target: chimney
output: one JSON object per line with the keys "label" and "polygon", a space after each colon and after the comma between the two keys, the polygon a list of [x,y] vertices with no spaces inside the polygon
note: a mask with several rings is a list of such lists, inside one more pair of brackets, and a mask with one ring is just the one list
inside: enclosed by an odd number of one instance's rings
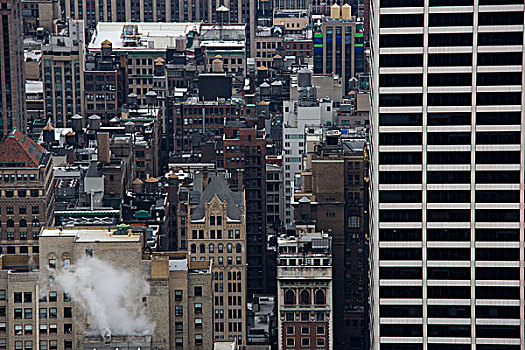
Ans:
{"label": "chimney", "polygon": [[103,163],[109,163],[110,161],[110,144],[109,133],[107,132],[101,132],[97,133],[97,154],[98,162]]}

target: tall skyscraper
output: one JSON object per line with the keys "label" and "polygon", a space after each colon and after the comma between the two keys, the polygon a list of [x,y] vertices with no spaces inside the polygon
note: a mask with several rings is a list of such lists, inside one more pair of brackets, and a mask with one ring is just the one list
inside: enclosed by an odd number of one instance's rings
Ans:
{"label": "tall skyscraper", "polygon": [[0,141],[15,127],[24,132],[26,128],[25,97],[24,61],[23,42],[23,28],[21,0],[0,0],[0,6],[1,24],[0,47],[3,47],[0,51],[0,91],[2,91],[0,99]]}
{"label": "tall skyscraper", "polygon": [[524,158],[523,103],[523,43],[524,5],[522,0],[374,0],[371,8],[372,28],[373,83],[371,93],[372,108],[371,231],[373,349],[422,349],[519,349],[524,340],[523,315],[524,296],[523,289]]}

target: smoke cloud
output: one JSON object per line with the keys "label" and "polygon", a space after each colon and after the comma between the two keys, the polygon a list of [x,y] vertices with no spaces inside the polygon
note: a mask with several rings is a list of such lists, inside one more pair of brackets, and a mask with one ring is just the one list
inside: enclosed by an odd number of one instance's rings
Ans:
{"label": "smoke cloud", "polygon": [[109,337],[113,335],[145,335],[152,334],[154,326],[147,316],[145,307],[142,298],[149,294],[149,285],[143,277],[126,270],[117,268],[104,261],[91,257],[83,257],[68,269],[63,269],[56,277],[56,281],[69,296],[89,314],[91,331],[104,337]]}

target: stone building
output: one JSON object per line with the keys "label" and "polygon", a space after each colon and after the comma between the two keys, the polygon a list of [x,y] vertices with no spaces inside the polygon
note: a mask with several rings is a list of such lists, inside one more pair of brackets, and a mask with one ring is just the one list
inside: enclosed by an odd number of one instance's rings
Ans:
{"label": "stone building", "polygon": [[212,261],[214,295],[213,299],[214,319],[214,335],[215,339],[237,340],[237,344],[242,345],[246,343],[246,230],[244,192],[232,192],[223,176],[214,175],[209,178],[209,182],[200,196],[198,204],[188,215],[187,223],[188,243],[191,259],[196,261],[205,260]]}
{"label": "stone building", "polygon": [[[0,255],[0,347],[11,349],[47,349],[51,350],[106,349],[105,343],[125,349],[138,349],[129,344],[139,344],[144,349],[210,349],[213,345],[212,330],[211,274],[209,261],[190,261],[187,253],[148,253],[145,247],[144,236],[125,225],[116,228],[88,227],[63,228],[49,227],[43,228],[40,237],[40,254],[29,258],[19,255]],[[126,303],[125,299],[143,303],[148,325],[136,332],[131,331],[125,334],[109,321],[107,328],[99,328],[104,324],[95,310],[102,311],[104,319],[111,319],[110,313],[120,312],[117,304],[111,306],[110,298],[117,296],[119,303]],[[106,271],[113,269],[117,280],[124,273],[128,273],[132,280],[143,278],[148,287],[144,289],[134,290],[135,284],[120,284],[122,294],[115,293],[115,288],[106,289],[104,297],[86,297],[85,290],[91,290],[99,296],[102,290],[97,281],[106,277],[85,269],[90,258],[99,261],[98,267]],[[76,278],[80,277],[77,269],[83,269],[89,283],[80,288],[82,293],[66,293],[60,278],[67,271],[77,273]],[[74,280],[86,283],[83,279]],[[104,281],[107,285],[113,281]]]}
{"label": "stone building", "polygon": [[332,273],[332,265],[331,238],[328,234],[316,232],[314,225],[305,224],[297,226],[296,236],[282,237],[278,239],[278,265],[277,269],[278,291],[278,349],[324,349],[329,350],[333,349],[333,328]]}
{"label": "stone building", "polygon": [[14,129],[0,145],[0,231],[1,235],[0,246],[0,253],[17,254],[38,253],[38,236],[41,225],[48,225],[53,221],[54,201],[54,181],[51,154],[28,137]]}

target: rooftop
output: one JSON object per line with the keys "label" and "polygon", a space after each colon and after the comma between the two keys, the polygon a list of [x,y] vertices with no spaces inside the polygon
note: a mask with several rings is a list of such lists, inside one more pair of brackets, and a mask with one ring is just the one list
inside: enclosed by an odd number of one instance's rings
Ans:
{"label": "rooftop", "polygon": [[40,236],[41,238],[48,237],[75,237],[75,242],[80,243],[98,242],[103,243],[121,243],[140,242],[140,234],[132,233],[130,229],[124,230],[125,228],[121,227],[122,234],[119,234],[119,227],[74,227],[70,228],[46,227],[41,230]]}
{"label": "rooftop", "polygon": [[[191,23],[170,23],[122,22],[99,22],[93,37],[89,45],[89,49],[100,49],[103,42],[107,40],[111,42],[113,50],[125,49],[126,50],[160,50],[164,51],[169,46],[175,46],[176,40],[179,36],[185,36],[192,31],[200,32],[200,28],[201,24],[197,22]],[[135,26],[138,28],[136,37],[140,44],[137,46],[127,46],[122,33],[125,26]]]}
{"label": "rooftop", "polygon": [[13,130],[3,141],[0,145],[0,167],[19,168],[36,168],[43,164],[45,164],[49,154],[46,149],[36,143],[28,137],[14,128]]}

